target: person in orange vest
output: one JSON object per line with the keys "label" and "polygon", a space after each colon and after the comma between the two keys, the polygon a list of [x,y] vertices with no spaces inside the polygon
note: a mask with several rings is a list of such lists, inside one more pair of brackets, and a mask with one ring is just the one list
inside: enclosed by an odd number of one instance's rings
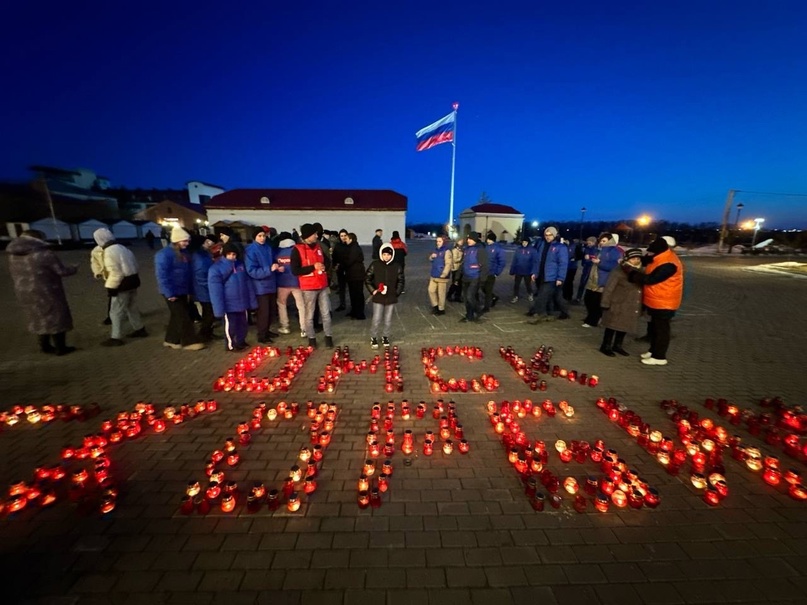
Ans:
{"label": "person in orange vest", "polygon": [[314,310],[318,304],[325,334],[325,346],[333,348],[331,313],[329,293],[328,274],[330,267],[330,259],[318,241],[319,237],[316,227],[307,223],[302,225],[300,231],[302,242],[295,245],[291,253],[290,262],[292,274],[298,277],[299,285],[303,295],[305,319],[305,332],[309,340],[309,346],[316,347],[317,343],[315,335],[314,320]]}
{"label": "person in orange vest", "polygon": [[684,267],[680,260],[670,247],[666,238],[658,237],[649,245],[643,262],[646,266],[644,273],[624,264],[623,269],[627,271],[630,282],[643,285],[642,301],[650,318],[648,329],[650,340],[650,350],[641,355],[641,362],[646,365],[655,366],[668,365],[667,352],[670,340],[670,321],[680,306],[682,301],[684,278]]}

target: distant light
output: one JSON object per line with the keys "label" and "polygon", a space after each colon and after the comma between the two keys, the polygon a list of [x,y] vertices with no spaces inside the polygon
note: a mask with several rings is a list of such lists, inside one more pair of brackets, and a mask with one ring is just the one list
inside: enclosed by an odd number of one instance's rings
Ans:
{"label": "distant light", "polygon": [[537,220],[533,220],[535,221],[532,221],[531,225],[533,228],[537,228],[539,226],[539,222]]}
{"label": "distant light", "polygon": [[652,220],[650,216],[646,215],[641,215],[637,220],[637,224],[641,226],[645,226],[649,225]]}

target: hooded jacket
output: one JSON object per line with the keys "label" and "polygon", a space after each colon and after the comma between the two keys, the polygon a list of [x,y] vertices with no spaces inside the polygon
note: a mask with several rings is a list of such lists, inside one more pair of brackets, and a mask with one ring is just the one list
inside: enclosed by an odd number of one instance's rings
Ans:
{"label": "hooded jacket", "polygon": [[13,282],[15,294],[28,320],[28,330],[36,335],[55,334],[71,330],[73,326],[72,319],[62,282],[62,277],[76,274],[77,268],[64,266],[47,243],[34,237],[23,235],[10,242],[6,249],[9,259],[10,272]]}
{"label": "hooded jacket", "polygon": [[229,260],[223,257],[209,268],[208,283],[211,301],[215,317],[222,317],[227,313],[235,313],[257,308],[257,302],[255,290],[255,281],[248,276],[245,266],[240,260]]}
{"label": "hooded jacket", "polygon": [[489,274],[495,276],[499,276],[502,272],[506,264],[505,253],[503,248],[499,242],[493,242],[487,246],[488,259],[489,265]]}
{"label": "hooded jacket", "polygon": [[279,241],[279,245],[276,256],[275,261],[283,271],[278,270],[276,277],[278,288],[299,288],[299,278],[292,273],[291,264],[291,254],[296,242],[293,239],[287,238]]}
{"label": "hooded jacket", "polygon": [[386,294],[378,292],[372,296],[372,302],[387,305],[398,303],[398,298],[403,292],[405,285],[404,271],[403,266],[395,261],[396,252],[392,245],[384,243],[379,250],[380,257],[387,250],[393,255],[387,264],[380,258],[372,262],[365,273],[365,285],[369,292],[373,292],[383,285],[387,287]]}
{"label": "hooded jacket", "polygon": [[[618,266],[624,254],[623,250],[617,245],[619,238],[615,236],[610,239],[600,248],[598,253],[592,256],[599,258],[599,264],[592,264],[591,269],[586,288],[590,290],[601,292],[607,283],[610,272]],[[594,280],[596,276],[596,283]]]}
{"label": "hooded jacket", "polygon": [[192,293],[192,275],[190,255],[186,250],[181,250],[173,245],[168,245],[155,255],[155,270],[159,291],[167,299],[188,295]]}
{"label": "hooded jacket", "polygon": [[257,295],[271,294],[277,292],[277,287],[275,273],[271,270],[274,263],[273,251],[267,240],[263,245],[255,241],[246,247],[245,254],[245,263],[247,272],[250,278],[254,280],[255,291]]}
{"label": "hooded jacket", "polygon": [[101,228],[92,233],[97,246],[93,253],[100,257],[103,268],[103,275],[105,279],[105,287],[111,291],[128,291],[140,287],[139,270],[135,256],[129,249],[117,242],[111,231],[105,228]]}

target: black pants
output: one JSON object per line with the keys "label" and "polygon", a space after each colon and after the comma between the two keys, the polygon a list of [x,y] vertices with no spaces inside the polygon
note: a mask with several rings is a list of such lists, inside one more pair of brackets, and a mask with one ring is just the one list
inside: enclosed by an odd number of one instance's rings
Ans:
{"label": "black pants", "polygon": [[346,302],[346,291],[348,287],[348,282],[345,271],[337,271],[337,287],[339,302],[339,307],[344,307]]}
{"label": "black pants", "polygon": [[172,344],[179,344],[183,346],[187,346],[199,342],[189,311],[190,298],[186,295],[178,297],[173,301],[166,299],[170,314],[168,326],[166,332],[165,341]]}
{"label": "black pants", "polygon": [[462,283],[462,292],[465,303],[466,313],[466,317],[469,319],[475,319],[478,315],[478,298],[480,287],[480,278],[463,278]]}
{"label": "black pants", "polygon": [[346,282],[349,295],[351,308],[348,315],[356,319],[366,319],[365,310],[363,280],[350,280]]}
{"label": "black pants", "polygon": [[602,297],[602,293],[587,289],[586,288],[584,296],[584,303],[587,310],[587,315],[583,322],[590,326],[596,327],[600,322],[602,315],[601,301]]}
{"label": "black pants", "polygon": [[257,336],[259,340],[265,340],[269,338],[270,327],[277,313],[277,294],[275,293],[262,294],[257,296],[258,306],[256,317]]}
{"label": "black pants", "polygon": [[616,331],[609,328],[605,328],[601,349],[606,350],[610,350],[614,348],[621,349],[625,338],[626,332],[620,331]]}
{"label": "black pants", "polygon": [[462,292],[461,271],[453,271],[451,275],[452,280],[447,293],[447,300],[451,302],[462,302]]}
{"label": "black pants", "polygon": [[210,341],[213,337],[213,326],[215,318],[214,317],[212,303],[208,302],[200,302],[202,310],[201,321],[199,335],[202,341]]}
{"label": "black pants", "polygon": [[571,301],[573,297],[574,291],[574,279],[576,275],[577,271],[577,266],[568,268],[566,278],[563,284],[562,289],[562,294],[563,298],[567,301]]}
{"label": "black pants", "polygon": [[519,296],[519,293],[521,282],[524,281],[528,296],[533,294],[532,284],[532,280],[530,275],[520,275],[516,274],[514,277],[514,285],[513,296],[515,297]]}
{"label": "black pants", "polygon": [[670,341],[671,333],[671,320],[674,315],[674,311],[649,309],[650,321],[648,327],[650,339],[650,352],[655,359],[666,359],[666,356]]}
{"label": "black pants", "polygon": [[496,280],[496,275],[488,275],[488,276],[483,286],[484,298],[485,298],[484,305],[484,310],[489,310],[494,304],[494,294],[493,292]]}

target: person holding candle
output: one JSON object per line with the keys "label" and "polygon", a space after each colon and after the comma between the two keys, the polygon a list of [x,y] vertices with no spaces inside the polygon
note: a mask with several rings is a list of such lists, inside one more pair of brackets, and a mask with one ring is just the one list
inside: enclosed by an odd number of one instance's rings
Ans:
{"label": "person holding candle", "polygon": [[196,334],[190,312],[190,296],[192,292],[192,273],[190,256],[187,250],[190,243],[190,234],[184,229],[178,226],[171,231],[170,237],[171,243],[155,255],[155,270],[159,291],[165,298],[170,314],[164,342],[164,346],[174,349],[199,350],[206,348]]}
{"label": "person holding candle", "polygon": [[26,230],[6,247],[6,251],[9,255],[9,266],[16,297],[28,319],[28,330],[38,336],[41,352],[61,356],[74,352],[75,348],[66,345],[66,332],[73,328],[72,317],[61,278],[73,275],[77,272],[77,266],[64,266],[49,246],[42,231]]}
{"label": "person holding candle", "polygon": [[394,262],[396,252],[392,244],[383,244],[379,251],[380,259],[372,261],[365,274],[365,285],[368,291],[372,294],[373,314],[371,329],[371,347],[376,350],[379,345],[378,338],[380,325],[383,318],[382,343],[384,347],[390,347],[390,339],[392,316],[399,297],[404,292],[405,284],[404,270],[402,265]]}
{"label": "person holding candle", "polygon": [[298,279],[291,271],[291,255],[295,242],[291,234],[282,231],[278,236],[279,244],[276,256],[276,261],[278,265],[277,274],[277,297],[278,313],[280,326],[277,331],[281,334],[290,334],[289,322],[288,299],[291,295],[294,299],[298,316],[301,337],[306,338],[305,325],[304,302]]}
{"label": "person holding candle", "polygon": [[277,288],[275,272],[278,268],[272,249],[268,242],[268,234],[262,228],[258,228],[253,235],[253,242],[246,247],[245,254],[245,264],[248,275],[253,280],[258,302],[256,318],[257,338],[259,343],[265,344],[272,343],[272,338],[279,335],[270,329],[277,309]]}
{"label": "person holding candle", "polygon": [[249,275],[243,262],[239,260],[240,250],[236,243],[228,242],[222,249],[223,257],[209,268],[208,285],[214,316],[224,319],[225,339],[225,346],[228,351],[241,351],[247,348],[246,338],[248,327],[248,311],[257,307],[258,303],[255,291],[255,281]]}
{"label": "person holding candle", "polygon": [[481,234],[477,232],[470,232],[466,239],[467,244],[464,251],[462,269],[462,290],[465,303],[466,313],[459,321],[464,322],[475,322],[479,320],[478,297],[481,285],[486,282],[489,271],[489,263],[487,251],[482,243]]}
{"label": "person holding candle", "polygon": [[670,340],[670,323],[681,303],[683,294],[684,274],[683,264],[671,248],[666,237],[658,237],[648,246],[644,261],[646,265],[644,273],[627,266],[628,276],[631,282],[644,286],[642,301],[650,318],[648,329],[650,340],[650,350],[641,355],[641,362],[646,365],[655,366],[662,366],[668,363],[666,355]]}
{"label": "person holding candle", "polygon": [[325,343],[327,347],[333,347],[331,312],[328,281],[328,273],[330,266],[330,259],[319,242],[319,234],[316,225],[307,223],[302,225],[300,230],[302,242],[294,246],[291,254],[290,263],[293,275],[297,276],[303,295],[305,307],[305,331],[309,340],[309,346],[316,347],[317,343],[315,335],[314,321],[315,307],[319,308],[325,336]]}
{"label": "person holding candle", "polygon": [[436,249],[429,255],[430,265],[430,277],[428,287],[428,294],[434,315],[444,315],[447,292],[447,288],[450,278],[452,267],[452,261],[453,257],[449,240],[445,234],[441,234],[436,237]]}
{"label": "person holding candle", "polygon": [[122,331],[123,319],[127,318],[133,330],[128,336],[135,338],[148,336],[136,303],[136,296],[140,283],[138,264],[134,255],[129,249],[118,243],[110,230],[106,228],[100,228],[93,233],[93,237],[98,247],[101,251],[100,256],[106,278],[104,284],[111,302],[110,307],[110,314],[112,329],[110,338],[102,342],[102,346],[121,346],[125,343],[122,339]]}
{"label": "person holding candle", "polygon": [[[627,332],[635,332],[637,323],[642,307],[642,285],[629,281],[626,271],[616,270],[610,272],[608,279],[602,293],[601,304],[603,311],[602,323],[605,329],[600,351],[607,356],[613,357],[617,354],[629,356],[628,352],[624,350],[623,345],[624,339]],[[622,264],[637,270],[641,268],[643,252],[637,248],[632,248],[626,251]]]}
{"label": "person holding candle", "polygon": [[591,263],[584,296],[584,301],[587,311],[582,327],[589,328],[598,326],[602,316],[601,299],[603,290],[607,282],[609,274],[613,269],[617,267],[623,255],[622,249],[618,247],[618,235],[607,232],[602,232],[598,239],[599,246],[597,252],[588,256]]}

